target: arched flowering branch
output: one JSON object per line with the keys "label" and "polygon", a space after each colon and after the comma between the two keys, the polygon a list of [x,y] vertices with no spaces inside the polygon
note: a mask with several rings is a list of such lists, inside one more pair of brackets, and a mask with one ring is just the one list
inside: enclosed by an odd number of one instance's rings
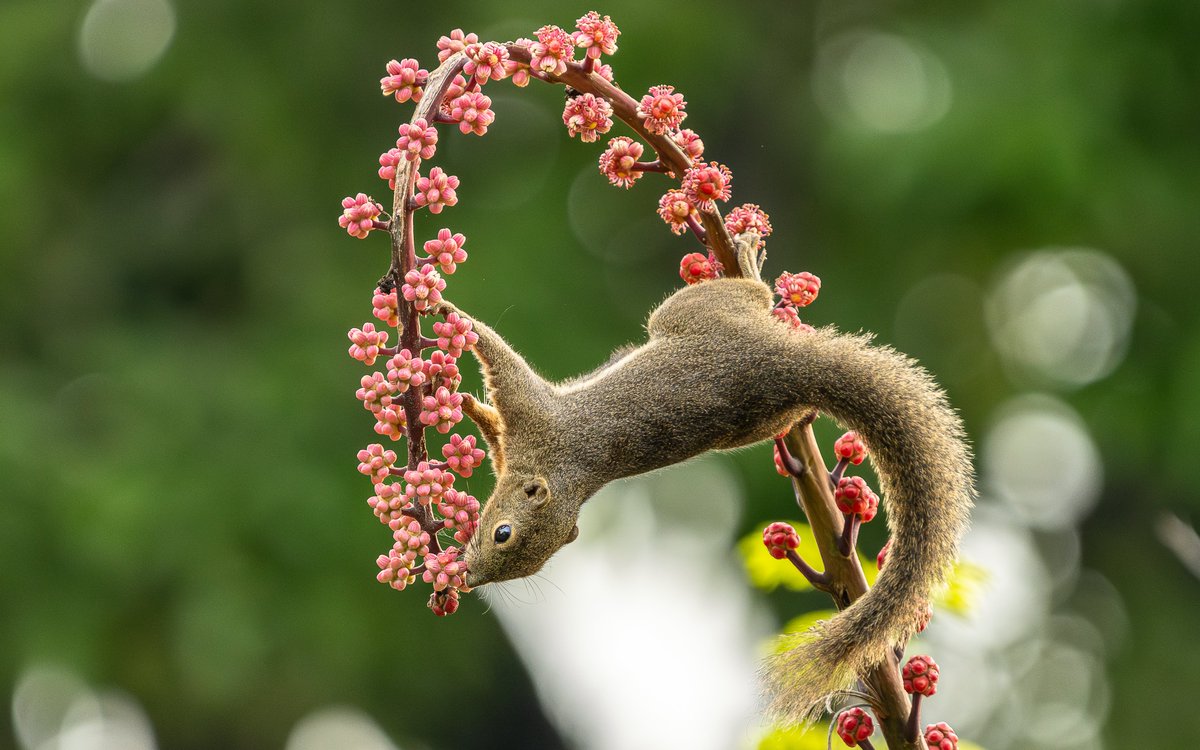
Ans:
{"label": "arched flowering branch", "polygon": [[[457,203],[458,178],[434,166],[422,174],[420,165],[436,155],[440,126],[455,126],[463,134],[485,135],[495,116],[484,86],[506,78],[522,88],[534,79],[568,87],[562,119],[570,134],[590,143],[610,132],[616,117],[638,137],[614,136],[598,160],[601,173],[616,187],[630,188],[647,173],[659,173],[675,183],[659,198],[657,212],[675,234],[692,233],[706,251],[689,253],[680,262],[680,276],[689,284],[740,274],[733,236],[765,238],[773,231],[767,215],[755,204],[745,204],[722,216],[717,204],[731,198],[732,174],[722,163],[704,160],[704,143],[694,131],[681,127],[686,117],[686,99],[670,85],[655,85],[636,100],[615,83],[611,67],[600,60],[615,53],[620,32],[610,18],[591,11],[578,20],[573,33],[551,24],[536,30],[534,39],[487,43],[458,29],[438,40],[439,66],[429,73],[414,59],[388,62],[382,93],[417,105],[411,119],[399,127],[397,144],[379,157],[379,175],[394,190],[390,215],[385,220],[382,206],[363,193],[344,199],[340,225],[354,238],[385,230],[391,238],[391,261],[372,298],[373,316],[396,331],[397,347],[387,348],[389,333],[369,323],[351,331],[350,355],[369,366],[386,357],[384,369],[363,377],[357,397],[376,419],[375,432],[394,441],[407,437],[407,459],[399,465],[396,453],[376,443],[359,452],[359,470],[371,478],[376,493],[368,501],[376,516],[393,531],[393,548],[378,558],[379,580],[401,590],[420,577],[434,586],[429,605],[438,616],[455,612],[467,569],[458,554],[478,526],[479,501],[453,487],[456,477],[469,477],[485,455],[471,436],[451,435],[441,451],[445,461],[429,461],[425,430],[448,434],[475,402],[460,392],[457,358],[477,340],[469,322],[452,313],[431,326],[432,337],[422,333],[421,318],[435,309],[450,275],[467,259],[466,238],[444,227],[416,253],[414,217],[420,209],[436,215]],[[788,524],[771,524],[763,534],[771,555],[788,560],[842,609],[866,593],[868,586],[855,549],[858,526],[875,516],[879,500],[860,478],[842,476],[848,463],[860,463],[867,449],[850,434],[834,448],[841,458],[831,474],[821,457],[810,426],[815,413],[776,440],[776,465],[792,481],[822,557],[825,571],[818,573],[797,555],[798,535]],[[918,694],[931,696],[937,668],[928,658],[899,670],[898,654],[863,677],[861,692],[892,749],[926,748],[926,739],[918,730],[919,700],[909,701],[910,685],[919,685]],[[812,328],[801,322],[797,311],[817,298],[821,280],[809,273],[784,274],[776,281],[776,315],[802,335]],[[840,715],[834,725],[847,744],[868,747],[873,721],[861,708]],[[940,750],[949,750],[952,732],[938,724],[925,732]]]}

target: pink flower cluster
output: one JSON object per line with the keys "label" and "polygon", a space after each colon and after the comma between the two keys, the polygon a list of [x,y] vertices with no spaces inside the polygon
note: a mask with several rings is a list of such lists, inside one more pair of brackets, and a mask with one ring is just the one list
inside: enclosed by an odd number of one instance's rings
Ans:
{"label": "pink flower cluster", "polygon": [[342,200],[343,213],[339,220],[339,225],[346,230],[350,236],[362,239],[366,237],[371,230],[381,228],[378,224],[377,219],[382,213],[383,207],[361,192],[353,197],[347,197]]}
{"label": "pink flower cluster", "polygon": [[601,134],[606,133],[611,129],[613,109],[611,104],[606,100],[588,92],[569,98],[564,108],[562,119],[571,136],[578,135],[583,142],[595,142]]}
{"label": "pink flower cluster", "polygon": [[429,257],[424,259],[437,264],[444,274],[453,274],[457,268],[457,264],[464,262],[468,257],[464,248],[466,239],[462,233],[451,233],[450,229],[444,228],[439,230],[437,238],[425,242],[423,248]]}
{"label": "pink flower cluster", "polygon": [[630,138],[623,136],[610,139],[608,147],[599,158],[599,166],[601,173],[607,177],[611,184],[625,188],[631,187],[635,181],[642,177],[644,172],[637,168],[638,162],[644,151],[644,147]]}
{"label": "pink flower cluster", "polygon": [[385,67],[388,75],[381,79],[381,91],[384,96],[394,95],[396,101],[402,103],[407,101],[411,98],[414,102],[420,102],[423,93],[422,88],[428,80],[428,71],[420,68],[417,59],[406,59],[402,61],[390,60]]}
{"label": "pink flower cluster", "polygon": [[674,87],[669,85],[658,85],[650,88],[648,93],[641,100],[637,108],[637,114],[648,131],[655,134],[664,135],[679,127],[686,115],[685,109],[686,103],[682,94],[675,93]]}
{"label": "pink flower cluster", "polygon": [[444,322],[434,323],[433,328],[437,337],[437,346],[450,356],[456,358],[461,356],[464,350],[473,347],[478,340],[478,335],[472,329],[471,320],[460,317],[457,313],[451,312],[446,318]]}

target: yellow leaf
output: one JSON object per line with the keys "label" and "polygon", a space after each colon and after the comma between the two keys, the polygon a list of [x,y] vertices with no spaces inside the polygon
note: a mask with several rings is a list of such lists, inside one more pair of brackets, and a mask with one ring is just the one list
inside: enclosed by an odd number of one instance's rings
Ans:
{"label": "yellow leaf", "polygon": [[961,616],[966,615],[971,609],[981,587],[986,583],[988,576],[986,569],[970,561],[960,560],[954,565],[947,578],[947,585],[934,596],[934,606]]}
{"label": "yellow leaf", "polygon": [[758,750],[826,750],[828,739],[828,729],[823,727],[776,727],[766,734],[758,744]]}

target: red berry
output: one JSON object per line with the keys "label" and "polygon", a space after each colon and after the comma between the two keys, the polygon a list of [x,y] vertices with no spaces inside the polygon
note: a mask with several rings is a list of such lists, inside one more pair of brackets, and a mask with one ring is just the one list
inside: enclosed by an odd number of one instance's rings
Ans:
{"label": "red berry", "polygon": [[843,513],[859,515],[864,523],[871,521],[877,515],[879,499],[861,477],[841,477],[835,492],[835,501],[838,507]]}
{"label": "red berry", "polygon": [[866,446],[856,431],[848,431],[835,441],[834,450],[839,459],[846,459],[855,465],[861,465],[868,452]]}
{"label": "red berry", "polygon": [[928,725],[925,729],[924,736],[927,744],[931,750],[957,750],[958,746],[958,738],[952,729],[944,722],[938,722],[940,723]]}
{"label": "red berry", "polygon": [[680,276],[689,285],[717,278],[721,267],[712,255],[705,255],[701,253],[690,253],[680,260]]}
{"label": "red berry", "polygon": [[890,536],[888,540],[880,551],[877,556],[877,567],[880,571],[883,569],[892,543]]}
{"label": "red berry", "polygon": [[848,747],[856,747],[858,743],[868,739],[874,731],[873,719],[862,709],[856,707],[840,712],[835,720],[835,730]]}
{"label": "red berry", "polygon": [[903,689],[910,694],[919,694],[929,697],[936,693],[936,686],[939,676],[939,670],[937,664],[930,656],[919,655],[911,658],[904,666],[902,670]]}
{"label": "red berry", "polygon": [[782,522],[773,522],[765,528],[763,534],[763,542],[772,558],[781,559],[786,557],[787,551],[796,549],[799,545],[799,536],[795,529],[789,524]]}

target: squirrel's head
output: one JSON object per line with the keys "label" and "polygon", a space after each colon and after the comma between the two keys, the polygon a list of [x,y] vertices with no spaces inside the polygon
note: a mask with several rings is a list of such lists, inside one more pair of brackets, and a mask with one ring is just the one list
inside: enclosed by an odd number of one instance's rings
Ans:
{"label": "squirrel's head", "polygon": [[569,489],[557,487],[545,477],[534,473],[510,469],[502,473],[491,496],[483,508],[479,526],[466,548],[465,557],[468,569],[467,582],[471,587],[528,576],[537,572],[553,554],[578,536],[577,517],[584,497],[573,497]]}

